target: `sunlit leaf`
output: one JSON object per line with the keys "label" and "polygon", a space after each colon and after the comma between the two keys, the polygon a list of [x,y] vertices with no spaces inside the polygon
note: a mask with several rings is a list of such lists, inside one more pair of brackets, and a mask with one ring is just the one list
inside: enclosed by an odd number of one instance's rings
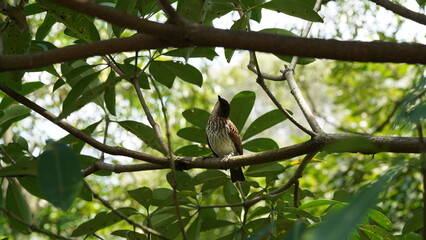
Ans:
{"label": "sunlit leaf", "polygon": [[300,18],[310,21],[315,22],[323,22],[322,18],[318,15],[318,13],[313,10],[313,6],[306,0],[272,0],[262,5],[262,7],[271,10],[284,13],[288,15],[294,16]]}
{"label": "sunlit leaf", "polygon": [[276,109],[262,115],[254,121],[253,122],[247,129],[244,134],[242,140],[245,140],[281,122],[285,120],[286,118],[282,112],[280,110]]}
{"label": "sunlit leaf", "polygon": [[211,150],[207,148],[201,147],[198,145],[188,145],[177,149],[175,152],[175,155],[180,156],[188,156],[197,157],[201,156],[210,155],[212,154]]}
{"label": "sunlit leaf", "polygon": [[[118,0],[116,4],[116,5],[115,9],[126,13],[131,14],[135,8],[137,1],[138,0]],[[112,27],[113,32],[116,37],[119,38],[123,32],[124,30],[124,28],[118,26],[113,24]]]}

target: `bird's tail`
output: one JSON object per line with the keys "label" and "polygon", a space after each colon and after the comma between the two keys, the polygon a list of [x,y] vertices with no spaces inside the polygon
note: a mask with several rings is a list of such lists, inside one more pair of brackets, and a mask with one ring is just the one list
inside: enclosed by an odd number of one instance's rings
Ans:
{"label": "bird's tail", "polygon": [[234,182],[239,181],[244,182],[245,180],[245,178],[241,168],[232,168],[231,170],[230,168],[231,177],[231,181]]}

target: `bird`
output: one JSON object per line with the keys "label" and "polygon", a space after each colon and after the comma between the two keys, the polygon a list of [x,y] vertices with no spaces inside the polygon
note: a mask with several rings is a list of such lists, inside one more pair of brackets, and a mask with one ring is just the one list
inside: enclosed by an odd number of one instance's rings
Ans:
{"label": "bird", "polygon": [[[234,123],[229,119],[230,111],[230,105],[226,99],[222,98],[218,95],[218,100],[215,105],[213,110],[207,122],[205,132],[206,130],[207,140],[208,144],[213,153],[217,157],[221,157],[228,158],[235,155],[243,155],[243,150],[241,140],[238,130]],[[230,168],[231,180],[233,182],[238,182],[236,181],[244,182],[245,178],[243,173],[241,167],[237,168]]]}

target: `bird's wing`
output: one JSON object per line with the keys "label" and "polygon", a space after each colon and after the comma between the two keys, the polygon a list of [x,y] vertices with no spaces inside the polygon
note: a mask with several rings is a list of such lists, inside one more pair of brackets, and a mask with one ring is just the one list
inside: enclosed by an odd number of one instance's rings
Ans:
{"label": "bird's wing", "polygon": [[237,152],[238,152],[239,155],[242,155],[243,153],[243,149],[241,139],[237,128],[233,123],[232,121],[228,120],[229,132],[228,131],[229,136],[234,144]]}

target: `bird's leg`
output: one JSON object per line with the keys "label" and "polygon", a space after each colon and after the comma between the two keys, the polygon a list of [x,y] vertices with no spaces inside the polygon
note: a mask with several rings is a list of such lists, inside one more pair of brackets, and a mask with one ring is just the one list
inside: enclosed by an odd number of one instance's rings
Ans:
{"label": "bird's leg", "polygon": [[227,163],[229,161],[230,157],[234,156],[234,153],[233,153],[223,156],[221,160],[219,161]]}

